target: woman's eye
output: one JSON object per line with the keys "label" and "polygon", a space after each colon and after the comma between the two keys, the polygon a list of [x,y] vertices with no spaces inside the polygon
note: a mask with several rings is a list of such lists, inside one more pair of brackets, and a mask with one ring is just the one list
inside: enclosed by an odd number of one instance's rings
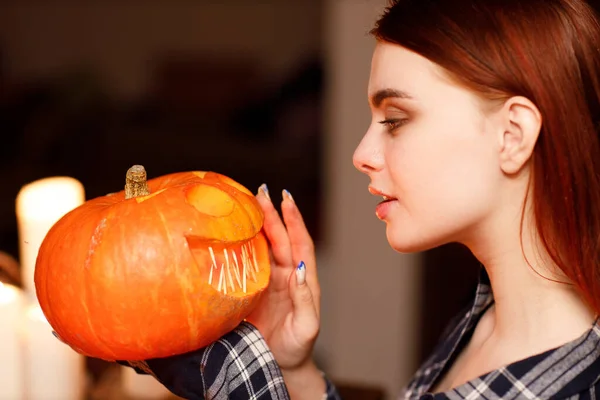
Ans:
{"label": "woman's eye", "polygon": [[407,122],[407,119],[402,119],[399,118],[395,119],[386,119],[379,122],[380,124],[384,125],[389,132],[393,132],[394,131],[403,125]]}

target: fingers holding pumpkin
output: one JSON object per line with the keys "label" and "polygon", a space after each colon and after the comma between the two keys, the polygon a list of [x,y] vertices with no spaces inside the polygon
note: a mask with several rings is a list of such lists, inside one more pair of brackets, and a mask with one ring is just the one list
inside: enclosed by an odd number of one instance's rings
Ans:
{"label": "fingers holding pumpkin", "polygon": [[287,230],[283,222],[273,204],[269,196],[267,187],[263,184],[259,189],[256,197],[264,213],[264,219],[263,228],[271,247],[275,264],[281,266],[288,266],[293,264],[290,241]]}

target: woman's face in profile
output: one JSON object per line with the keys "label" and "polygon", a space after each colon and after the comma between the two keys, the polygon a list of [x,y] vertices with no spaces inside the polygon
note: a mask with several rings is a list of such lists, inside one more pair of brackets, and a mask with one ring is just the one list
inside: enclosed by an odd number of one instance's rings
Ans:
{"label": "woman's face in profile", "polygon": [[379,42],[373,55],[368,92],[372,121],[354,155],[354,165],[371,178],[370,189],[373,194],[386,196],[391,199],[378,207],[377,216],[387,223],[387,238],[393,248],[401,252],[420,251],[452,241],[468,241],[473,234],[485,234],[487,224],[499,217],[495,212],[503,196],[499,191],[503,177],[498,164],[499,143],[497,129],[492,118],[484,113],[481,99],[470,91],[452,81],[440,67],[421,56],[395,44]]}

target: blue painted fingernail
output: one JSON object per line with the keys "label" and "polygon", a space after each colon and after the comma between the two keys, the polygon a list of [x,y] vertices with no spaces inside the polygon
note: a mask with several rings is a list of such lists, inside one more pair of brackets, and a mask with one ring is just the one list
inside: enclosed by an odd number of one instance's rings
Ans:
{"label": "blue painted fingernail", "polygon": [[306,268],[305,264],[302,260],[297,267],[296,271],[297,283],[298,285],[302,285],[305,283],[306,277]]}
{"label": "blue painted fingernail", "polygon": [[259,191],[262,191],[266,197],[270,200],[270,197],[268,188],[265,182],[259,187]]}
{"label": "blue painted fingernail", "polygon": [[294,200],[291,194],[288,190],[284,189],[282,193],[284,198],[286,198],[293,202]]}

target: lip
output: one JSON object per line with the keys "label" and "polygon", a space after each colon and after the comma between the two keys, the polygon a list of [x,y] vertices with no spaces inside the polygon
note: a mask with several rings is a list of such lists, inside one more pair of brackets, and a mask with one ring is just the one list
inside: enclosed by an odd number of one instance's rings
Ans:
{"label": "lip", "polygon": [[390,200],[385,200],[381,202],[376,206],[375,213],[378,219],[382,220],[386,220],[389,214],[393,208],[394,204],[397,204],[397,199],[388,199]]}
{"label": "lip", "polygon": [[381,220],[385,220],[392,208],[394,203],[398,200],[398,198],[384,192],[372,186],[369,186],[369,191],[372,195],[377,196],[383,197],[383,199],[375,208],[375,215]]}
{"label": "lip", "polygon": [[384,201],[395,200],[397,200],[397,198],[391,195],[381,191],[369,185],[368,190],[372,195],[384,197]]}
{"label": "lip", "polygon": [[372,186],[369,186],[368,189],[369,192],[374,195],[383,197],[383,200],[376,206],[376,210],[375,212],[377,217],[381,220],[385,220],[389,213],[394,203],[399,199],[382,191]]}

